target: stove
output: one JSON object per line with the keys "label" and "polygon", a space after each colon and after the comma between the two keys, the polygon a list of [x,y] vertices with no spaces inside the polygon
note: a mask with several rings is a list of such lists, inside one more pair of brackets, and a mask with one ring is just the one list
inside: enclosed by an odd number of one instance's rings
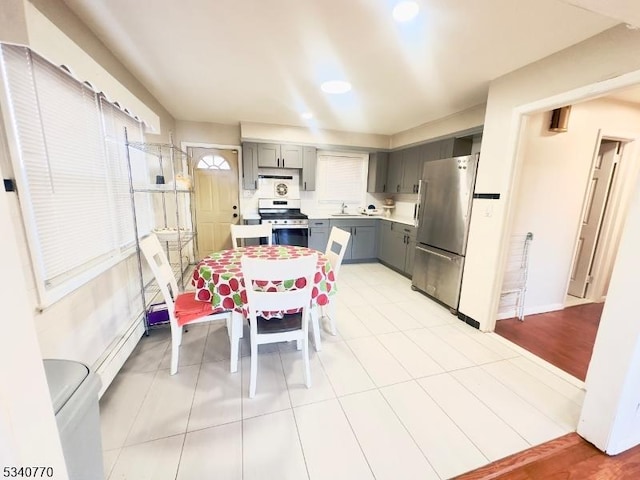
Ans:
{"label": "stove", "polygon": [[273,198],[271,199],[259,199],[259,206],[258,210],[261,224],[271,224],[273,231],[273,243],[279,245],[289,245],[308,246],[308,216],[302,213],[300,209],[302,202],[298,199]]}

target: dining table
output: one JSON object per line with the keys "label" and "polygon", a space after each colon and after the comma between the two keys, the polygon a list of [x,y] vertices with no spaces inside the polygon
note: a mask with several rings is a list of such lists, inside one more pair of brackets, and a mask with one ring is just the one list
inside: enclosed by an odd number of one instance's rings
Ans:
{"label": "dining table", "polygon": [[[335,273],[327,256],[322,252],[306,247],[286,245],[254,245],[213,252],[198,262],[194,270],[191,282],[195,289],[195,299],[204,302],[210,302],[214,313],[230,311],[248,318],[248,300],[241,265],[241,258],[245,256],[276,261],[314,254],[318,256],[316,270],[313,280],[311,307],[314,341],[314,346],[318,352],[321,348],[319,318],[318,309],[328,305],[332,296],[337,292]],[[283,282],[265,282],[259,286],[267,291],[271,289],[284,290],[295,289],[303,279],[283,279]]]}

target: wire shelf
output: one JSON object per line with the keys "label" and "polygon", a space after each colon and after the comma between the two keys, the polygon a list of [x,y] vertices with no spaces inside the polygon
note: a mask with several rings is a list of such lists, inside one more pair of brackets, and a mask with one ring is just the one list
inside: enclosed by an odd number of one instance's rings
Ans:
{"label": "wire shelf", "polygon": [[533,239],[533,232],[526,233],[512,236],[509,245],[509,252],[502,285],[499,312],[503,313],[514,310],[515,315],[520,321],[524,321],[524,313],[525,297],[527,282],[530,246]]}

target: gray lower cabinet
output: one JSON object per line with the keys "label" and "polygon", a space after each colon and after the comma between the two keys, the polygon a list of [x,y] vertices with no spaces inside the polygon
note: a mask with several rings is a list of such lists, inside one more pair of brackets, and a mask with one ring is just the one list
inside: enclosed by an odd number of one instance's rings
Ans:
{"label": "gray lower cabinet", "polygon": [[324,252],[326,248],[329,236],[329,220],[309,220],[309,224],[308,247],[319,251]]}
{"label": "gray lower cabinet", "polygon": [[242,174],[243,188],[246,190],[257,190],[258,168],[257,143],[242,143]]}
{"label": "gray lower cabinet", "polygon": [[377,247],[376,228],[376,219],[344,219],[330,220],[330,221],[330,228],[335,226],[344,230],[350,232],[351,236],[343,261],[350,261],[371,260],[376,258]]}
{"label": "gray lower cabinet", "polygon": [[412,272],[416,241],[415,240],[416,231],[415,227],[394,222],[381,220],[379,227],[379,242],[378,257],[380,261],[387,265],[408,276],[411,276]]}

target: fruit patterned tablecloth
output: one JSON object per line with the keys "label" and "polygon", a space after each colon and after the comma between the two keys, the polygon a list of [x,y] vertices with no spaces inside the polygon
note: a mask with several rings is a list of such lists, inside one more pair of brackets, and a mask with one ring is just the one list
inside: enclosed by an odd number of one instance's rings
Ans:
{"label": "fruit patterned tablecloth", "polygon": [[[260,245],[220,251],[213,253],[199,262],[194,271],[191,284],[196,288],[196,299],[205,302],[211,302],[215,312],[234,310],[239,312],[246,316],[247,311],[244,307],[247,302],[246,291],[241,270],[241,256],[246,255],[252,257],[271,259],[275,260],[292,258],[314,254],[318,254],[317,270],[314,279],[314,285],[312,293],[312,304],[322,306],[329,304],[329,297],[336,292],[335,276],[328,258],[321,252],[304,247],[281,245]],[[265,282],[262,286],[266,290],[271,289],[292,289],[301,279],[292,279],[281,282]]]}

